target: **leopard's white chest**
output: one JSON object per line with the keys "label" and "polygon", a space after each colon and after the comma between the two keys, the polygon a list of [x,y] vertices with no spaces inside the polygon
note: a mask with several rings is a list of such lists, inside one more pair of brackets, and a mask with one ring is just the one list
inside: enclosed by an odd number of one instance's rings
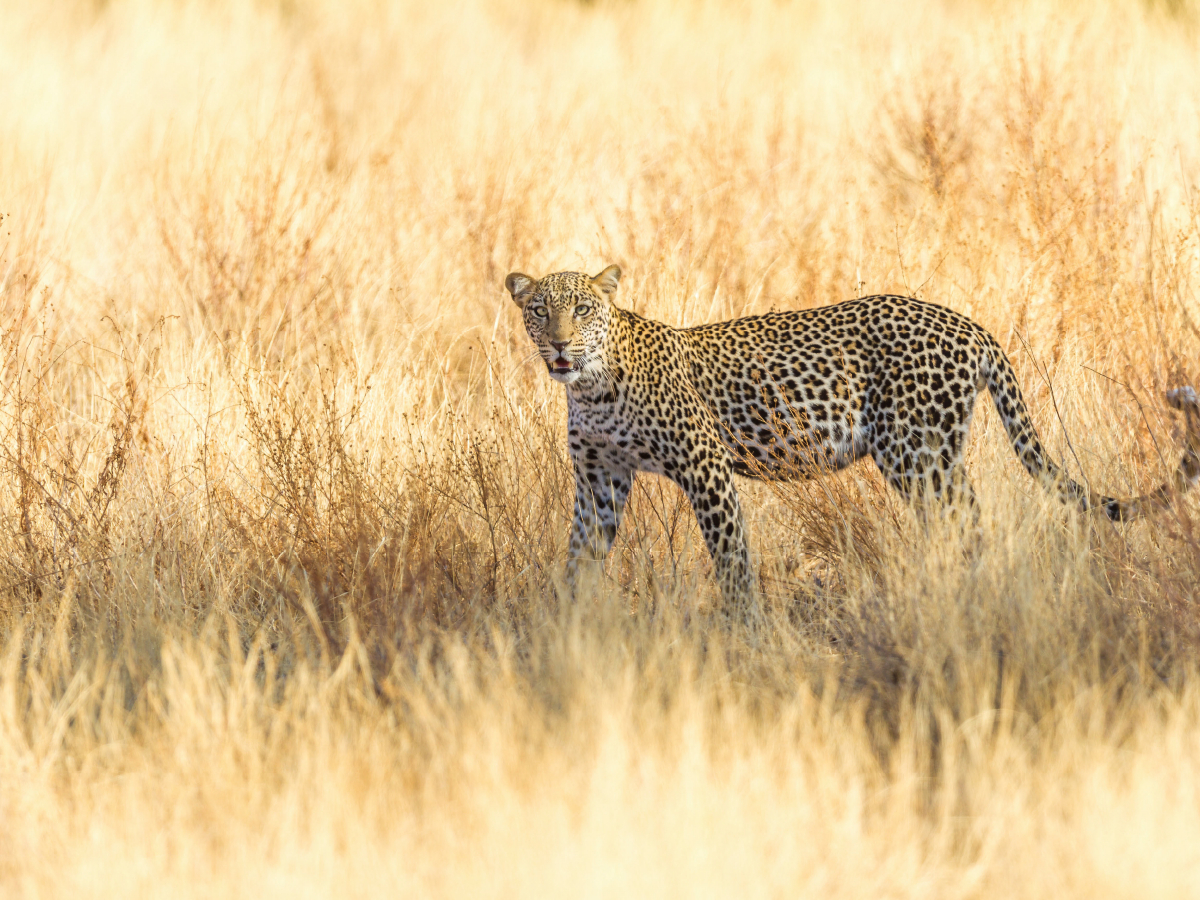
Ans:
{"label": "leopard's white chest", "polygon": [[594,441],[612,442],[629,436],[629,428],[620,411],[620,405],[616,402],[597,402],[569,397],[568,404],[568,430]]}

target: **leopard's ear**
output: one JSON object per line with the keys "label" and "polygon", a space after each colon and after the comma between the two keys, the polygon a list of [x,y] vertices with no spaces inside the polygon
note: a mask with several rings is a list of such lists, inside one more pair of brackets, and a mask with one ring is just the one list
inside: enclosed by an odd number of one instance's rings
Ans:
{"label": "leopard's ear", "polygon": [[619,280],[621,276],[621,269],[616,265],[610,265],[597,275],[591,278],[591,283],[611,299],[616,293]]}
{"label": "leopard's ear", "polygon": [[512,296],[513,302],[523,310],[529,298],[529,293],[537,281],[529,276],[519,272],[509,273],[505,280],[505,286]]}

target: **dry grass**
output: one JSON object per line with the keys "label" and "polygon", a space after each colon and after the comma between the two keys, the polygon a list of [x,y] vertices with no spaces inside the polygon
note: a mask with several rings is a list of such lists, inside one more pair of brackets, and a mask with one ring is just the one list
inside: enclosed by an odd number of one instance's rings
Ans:
{"label": "dry grass", "polygon": [[767,627],[750,632],[714,613],[709,566],[687,505],[670,484],[640,480],[603,582],[574,604],[558,591],[571,497],[561,390],[540,372],[500,282],[507,271],[624,266],[623,303],[678,325],[889,290],[909,292],[966,311],[993,331],[1013,356],[1046,443],[1074,475],[1115,493],[1150,488],[1175,464],[1177,422],[1163,409],[1162,389],[1200,379],[1200,24],[1189,4],[787,4],[753,1],[346,3],[277,0],[0,2],[0,657],[0,893],[33,896],[433,896],[1192,897],[1200,893],[1200,525],[1196,498],[1147,522],[1115,527],[1045,498],[1016,464],[993,412],[980,406],[968,459],[984,510],[977,542],[936,519],[926,531],[868,467],[809,484],[744,485]]}

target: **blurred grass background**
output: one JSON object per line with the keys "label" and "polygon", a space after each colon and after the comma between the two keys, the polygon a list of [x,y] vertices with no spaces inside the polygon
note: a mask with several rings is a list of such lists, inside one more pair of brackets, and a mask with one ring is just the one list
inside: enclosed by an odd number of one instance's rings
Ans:
{"label": "blurred grass background", "polygon": [[922,529],[867,465],[810,484],[743,485],[767,626],[750,633],[714,614],[710,566],[685,499],[662,480],[640,479],[603,581],[573,604],[558,589],[572,496],[561,389],[542,373],[501,281],[507,271],[624,268],[620,303],[678,325],[890,291],[948,304],[990,328],[1013,357],[1045,443],[1074,476],[1113,494],[1149,489],[1177,464],[1179,421],[1163,408],[1163,389],[1200,380],[1200,43],[1195,6],[1184,2],[852,3],[712,0],[380,2],[0,0],[0,664],[0,886],[27,896],[438,896],[1191,897],[1200,892],[1200,549],[1194,498],[1145,522],[1118,526],[1060,507],[1023,473],[988,402],[978,409],[968,463],[982,502],[982,536],[973,544],[948,525]]}

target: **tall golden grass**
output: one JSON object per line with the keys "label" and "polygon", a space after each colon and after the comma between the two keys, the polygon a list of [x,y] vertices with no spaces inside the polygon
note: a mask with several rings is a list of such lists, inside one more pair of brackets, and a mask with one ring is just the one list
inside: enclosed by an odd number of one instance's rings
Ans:
{"label": "tall golden grass", "polygon": [[274,0],[0,2],[0,511],[0,892],[22,896],[1193,897],[1200,893],[1200,539],[1195,501],[1121,527],[1059,506],[1019,469],[993,411],[979,405],[968,462],[983,505],[979,535],[915,517],[866,465],[810,484],[744,485],[765,625],[749,630],[714,612],[714,586],[689,507],[672,485],[641,479],[603,581],[572,602],[559,583],[572,497],[561,390],[541,372],[501,282],[505,272],[624,267],[621,303],[676,325],[830,303],[868,292],[909,292],[966,312],[994,332],[1013,358],[1046,444],[1077,479],[1119,495],[1156,485],[1176,463],[1178,428],[1161,391],[1200,380],[1200,25],[1188,4],[983,3],[469,0],[448,4]]}

